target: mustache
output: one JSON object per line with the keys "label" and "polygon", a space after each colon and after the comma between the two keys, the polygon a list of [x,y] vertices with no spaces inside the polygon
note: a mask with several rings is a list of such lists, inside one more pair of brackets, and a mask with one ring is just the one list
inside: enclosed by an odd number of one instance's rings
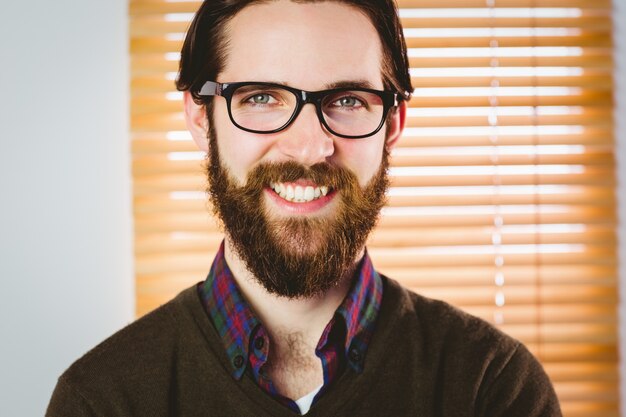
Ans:
{"label": "mustache", "polygon": [[336,189],[344,189],[354,187],[358,182],[356,176],[353,172],[346,168],[335,166],[325,162],[307,166],[301,164],[293,161],[261,163],[248,174],[246,188],[253,189],[259,189],[264,187],[273,182],[294,182],[298,180],[308,180],[319,185],[324,185]]}

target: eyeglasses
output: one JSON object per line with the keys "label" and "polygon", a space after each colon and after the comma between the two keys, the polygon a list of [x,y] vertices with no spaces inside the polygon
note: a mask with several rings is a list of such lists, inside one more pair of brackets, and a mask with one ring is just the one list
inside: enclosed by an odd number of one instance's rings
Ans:
{"label": "eyeglasses", "polygon": [[199,92],[199,96],[221,96],[226,99],[229,117],[233,124],[244,131],[264,134],[275,133],[285,129],[295,120],[305,104],[310,103],[315,105],[318,118],[324,127],[332,134],[344,138],[356,139],[368,137],[378,132],[382,127],[389,109],[398,105],[398,101],[401,97],[398,93],[362,88],[340,88],[311,92],[293,88],[279,84],[259,82],[245,82],[223,83],[207,81]]}

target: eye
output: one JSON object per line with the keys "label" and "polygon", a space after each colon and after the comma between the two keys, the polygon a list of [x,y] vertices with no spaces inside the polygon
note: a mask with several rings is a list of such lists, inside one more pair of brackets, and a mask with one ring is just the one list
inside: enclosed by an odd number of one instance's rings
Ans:
{"label": "eye", "polygon": [[363,108],[367,108],[367,103],[364,101],[353,95],[347,95],[335,99],[335,100],[330,103],[332,107],[351,109]]}
{"label": "eye", "polygon": [[247,101],[254,104],[270,104],[277,101],[268,93],[258,93],[253,95],[246,100]]}
{"label": "eye", "polygon": [[361,103],[354,97],[343,97],[337,101],[341,104],[341,106],[351,107],[355,107]]}

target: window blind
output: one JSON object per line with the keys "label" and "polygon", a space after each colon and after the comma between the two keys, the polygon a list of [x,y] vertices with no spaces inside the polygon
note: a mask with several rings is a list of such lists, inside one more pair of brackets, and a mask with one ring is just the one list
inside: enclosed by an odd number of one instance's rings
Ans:
{"label": "window blind", "polygon": [[[408,111],[407,130],[392,155],[390,200],[367,246],[377,268],[420,294],[446,300],[489,321],[526,344],[541,361],[554,382],[565,416],[618,416],[616,206],[614,167],[611,1],[605,0],[400,0],[415,92]],[[173,297],[178,291],[204,278],[222,237],[206,201],[202,158],[185,129],[182,111],[182,96],[174,87],[180,48],[187,27],[200,1],[131,0],[131,129],[133,160],[137,312],[140,316]]]}

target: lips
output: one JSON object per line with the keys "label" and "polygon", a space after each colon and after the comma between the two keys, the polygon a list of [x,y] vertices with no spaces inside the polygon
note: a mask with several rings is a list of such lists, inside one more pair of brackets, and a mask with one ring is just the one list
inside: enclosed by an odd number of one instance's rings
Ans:
{"label": "lips", "polygon": [[270,186],[275,193],[285,200],[292,202],[301,203],[311,202],[327,195],[329,191],[329,186],[314,186],[308,185],[306,186],[289,183],[271,183]]}

